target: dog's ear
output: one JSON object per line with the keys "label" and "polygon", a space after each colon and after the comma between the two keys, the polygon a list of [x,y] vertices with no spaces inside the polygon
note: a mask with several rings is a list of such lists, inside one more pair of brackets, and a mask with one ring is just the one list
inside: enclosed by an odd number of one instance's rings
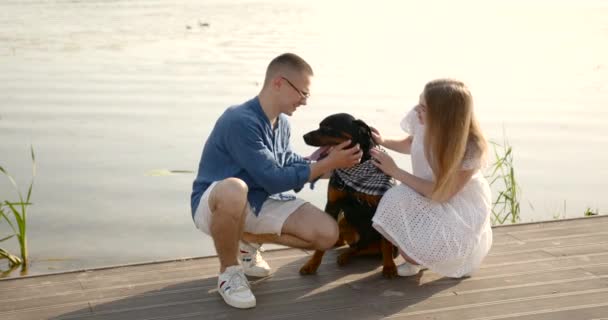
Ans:
{"label": "dog's ear", "polygon": [[361,147],[364,151],[368,151],[374,146],[374,142],[372,136],[372,132],[371,128],[363,121],[358,119],[353,121],[354,125],[355,123],[357,127],[358,144],[359,143]]}

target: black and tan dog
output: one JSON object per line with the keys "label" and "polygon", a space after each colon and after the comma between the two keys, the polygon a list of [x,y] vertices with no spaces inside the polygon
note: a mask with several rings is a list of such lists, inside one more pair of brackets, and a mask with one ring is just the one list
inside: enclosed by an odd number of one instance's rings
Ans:
{"label": "black and tan dog", "polygon": [[[356,119],[350,114],[342,113],[329,116],[322,121],[319,128],[304,135],[304,140],[308,145],[320,147],[336,145],[350,139],[353,146],[358,143],[363,153],[360,164],[348,169],[338,169],[333,172],[329,181],[326,207],[325,211],[338,221],[340,236],[336,246],[349,245],[348,250],[338,256],[338,265],[345,265],[353,256],[382,254],[383,268],[382,272],[383,276],[390,278],[397,276],[397,270],[393,260],[396,251],[392,244],[379,234],[372,226],[372,218],[382,196],[394,183],[393,179],[374,166],[369,150],[377,145],[372,138],[371,128],[364,122]],[[300,270],[300,274],[311,274],[317,271],[325,251],[315,251],[314,255]]]}

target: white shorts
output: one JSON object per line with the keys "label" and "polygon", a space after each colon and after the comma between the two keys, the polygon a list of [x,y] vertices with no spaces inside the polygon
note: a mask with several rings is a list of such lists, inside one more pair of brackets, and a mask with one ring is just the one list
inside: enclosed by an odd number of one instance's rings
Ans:
{"label": "white shorts", "polygon": [[[296,199],[287,201],[282,201],[271,199],[267,199],[262,206],[258,216],[254,214],[249,205],[247,206],[248,211],[244,227],[245,232],[256,234],[265,234],[267,233],[281,235],[282,228],[287,218],[301,206],[308,202],[297,197]],[[198,206],[194,216],[194,222],[197,228],[210,236],[210,221],[212,213],[209,207],[209,196],[217,182],[213,182],[202,195]]]}

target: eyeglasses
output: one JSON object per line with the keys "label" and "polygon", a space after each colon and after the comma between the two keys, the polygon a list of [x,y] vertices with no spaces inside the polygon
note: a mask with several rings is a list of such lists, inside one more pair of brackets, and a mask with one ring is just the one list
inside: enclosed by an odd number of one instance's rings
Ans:
{"label": "eyeglasses", "polygon": [[286,78],[284,77],[280,77],[284,80],[300,95],[302,99],[307,99],[310,97],[310,93],[309,92],[305,92],[299,89],[292,83]]}

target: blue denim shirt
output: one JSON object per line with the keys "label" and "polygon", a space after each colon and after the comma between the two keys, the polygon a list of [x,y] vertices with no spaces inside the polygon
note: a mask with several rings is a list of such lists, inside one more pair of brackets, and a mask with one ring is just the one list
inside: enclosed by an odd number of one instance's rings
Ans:
{"label": "blue denim shirt", "polygon": [[230,107],[218,119],[203,148],[197,176],[193,184],[193,190],[191,196],[191,207],[193,217],[199,204],[201,196],[212,183],[231,177],[239,178],[247,184],[249,190],[247,195],[248,201],[254,213],[258,215],[263,202],[271,195],[279,199],[290,199],[288,195],[280,194],[289,190],[300,191],[307,181],[310,174],[310,162],[293,152],[289,141],[290,137],[290,126],[286,115],[280,113],[274,130],[261,107],[258,96],[240,105]]}

